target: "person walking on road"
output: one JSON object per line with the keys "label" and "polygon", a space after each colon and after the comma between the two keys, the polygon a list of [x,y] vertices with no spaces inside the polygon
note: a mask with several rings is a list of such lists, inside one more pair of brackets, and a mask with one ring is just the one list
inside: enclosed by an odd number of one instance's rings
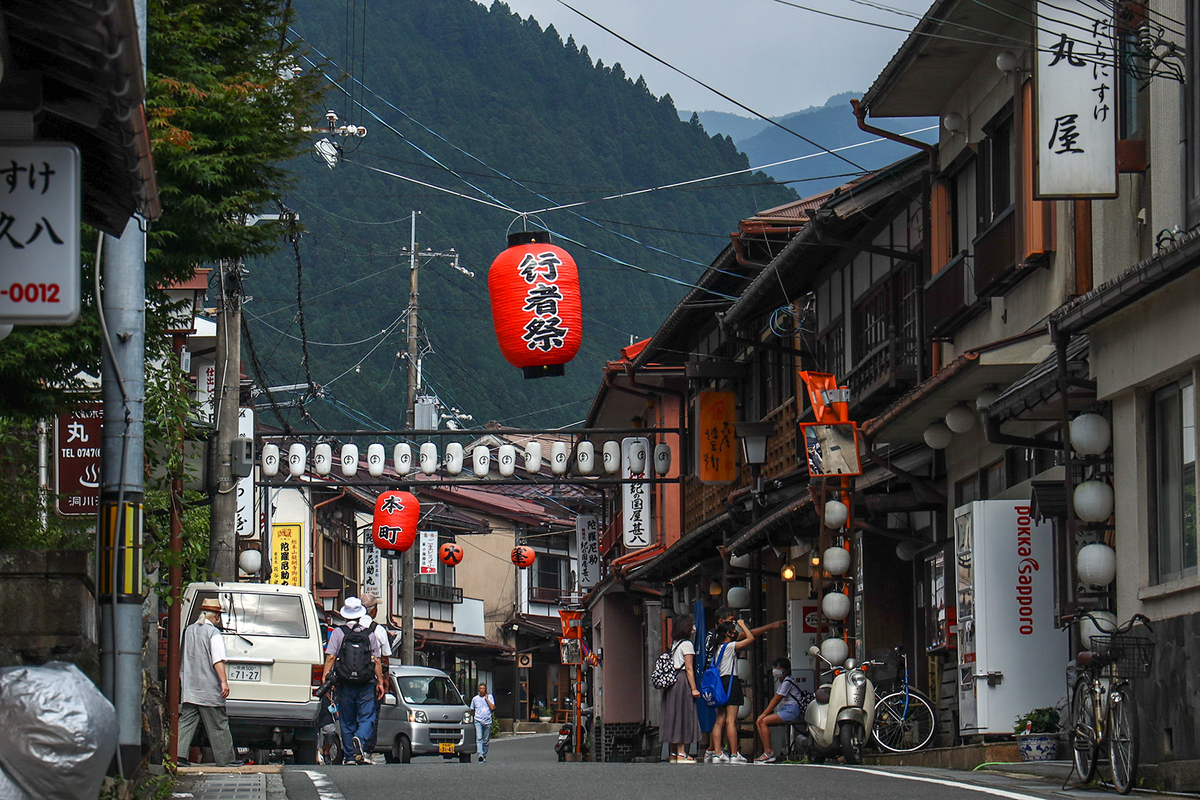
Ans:
{"label": "person walking on road", "polygon": [[694,617],[688,613],[675,617],[672,626],[672,663],[675,673],[674,683],[662,694],[660,740],[668,743],[671,750],[670,763],[683,764],[695,764],[695,760],[688,752],[689,746],[700,741],[701,733],[694,700],[701,696],[695,678],[695,647],[692,641],[695,631]]}
{"label": "person walking on road", "polygon": [[180,676],[181,682],[180,689],[179,738],[176,749],[178,765],[190,765],[187,756],[198,724],[202,721],[214,754],[216,764],[223,767],[240,766],[245,762],[237,760],[224,703],[229,694],[226,670],[226,653],[222,634],[219,627],[222,609],[219,599],[213,597],[203,600],[199,618],[184,631]]}
{"label": "person walking on road", "polygon": [[336,688],[338,713],[341,728],[344,764],[371,764],[365,746],[374,736],[376,704],[385,695],[386,687],[382,672],[380,644],[374,633],[376,622],[364,626],[361,619],[367,613],[359,597],[349,597],[339,612],[346,623],[334,629],[327,645],[323,679],[334,671]]}
{"label": "person walking on road", "polygon": [[473,697],[470,703],[476,732],[478,752],[478,763],[485,763],[489,747],[493,714],[495,707],[494,697],[488,692],[486,684],[480,683],[477,688],[477,695]]}
{"label": "person walking on road", "polygon": [[778,682],[775,694],[763,712],[756,720],[756,727],[762,748],[762,754],[755,759],[755,763],[772,764],[778,760],[778,756],[771,750],[770,726],[798,724],[802,722],[807,705],[813,698],[813,694],[802,689],[791,675],[791,663],[786,657],[779,657],[773,663],[773,676]]}
{"label": "person walking on road", "polygon": [[[737,652],[751,646],[755,640],[755,634],[739,618],[735,625],[725,621],[716,627],[719,657],[718,668],[722,681],[729,680],[729,696],[725,705],[718,708],[712,735],[714,756],[713,763],[747,764],[747,759],[739,753],[739,744],[737,732],[737,711],[745,699],[740,679],[736,675]],[[727,738],[731,754],[727,757],[723,751],[722,737]]]}
{"label": "person walking on road", "polygon": [[[385,695],[388,687],[389,676],[390,658],[393,654],[385,622],[372,625],[372,633],[379,645],[382,674],[385,686]],[[365,609],[364,621],[369,623],[374,621],[380,602],[379,598],[370,593],[365,593],[360,598]],[[382,706],[382,702],[376,702],[375,709],[373,730],[369,741],[364,742],[364,748],[368,761],[374,751],[378,734],[379,717]]]}

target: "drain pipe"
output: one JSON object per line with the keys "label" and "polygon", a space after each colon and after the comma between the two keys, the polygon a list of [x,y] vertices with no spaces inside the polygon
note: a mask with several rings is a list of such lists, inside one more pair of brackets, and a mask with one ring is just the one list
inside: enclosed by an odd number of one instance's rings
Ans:
{"label": "drain pipe", "polygon": [[937,172],[939,151],[936,146],[870,125],[866,121],[867,109],[861,105],[861,99],[851,98],[850,103],[858,123],[858,127],[865,132],[909,146],[922,150],[929,156],[932,174]]}

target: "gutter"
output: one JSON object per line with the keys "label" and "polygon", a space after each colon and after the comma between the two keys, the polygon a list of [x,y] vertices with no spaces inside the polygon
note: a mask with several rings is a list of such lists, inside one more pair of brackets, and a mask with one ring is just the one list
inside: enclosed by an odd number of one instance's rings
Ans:
{"label": "gutter", "polygon": [[866,122],[867,108],[860,99],[852,98],[850,102],[859,127],[863,131],[901,144],[922,150],[929,155],[931,175],[936,174],[938,170],[938,159],[939,151],[936,146],[923,142],[871,125]]}

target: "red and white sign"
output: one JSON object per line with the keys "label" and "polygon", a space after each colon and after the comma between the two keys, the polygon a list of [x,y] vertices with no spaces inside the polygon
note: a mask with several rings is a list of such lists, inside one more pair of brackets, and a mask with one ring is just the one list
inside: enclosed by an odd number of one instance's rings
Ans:
{"label": "red and white sign", "polygon": [[95,402],[74,412],[56,417],[54,427],[55,466],[54,470],[55,512],[61,516],[91,516],[97,514],[100,480],[101,441],[103,413],[101,404]]}
{"label": "red and white sign", "polygon": [[438,533],[434,531],[420,531],[420,548],[419,575],[436,575],[438,571],[438,565],[439,561],[437,553],[438,547]]}

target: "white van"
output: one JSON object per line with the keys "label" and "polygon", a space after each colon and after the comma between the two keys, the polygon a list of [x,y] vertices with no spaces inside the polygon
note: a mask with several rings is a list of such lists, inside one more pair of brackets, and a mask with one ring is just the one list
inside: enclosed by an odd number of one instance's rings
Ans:
{"label": "white van", "polygon": [[193,583],[184,590],[182,616],[185,627],[198,618],[202,601],[216,596],[222,604],[227,677],[230,689],[226,707],[235,746],[259,749],[292,748],[296,764],[316,764],[318,702],[313,690],[320,685],[324,661],[324,636],[311,592],[303,587],[250,583]]}

